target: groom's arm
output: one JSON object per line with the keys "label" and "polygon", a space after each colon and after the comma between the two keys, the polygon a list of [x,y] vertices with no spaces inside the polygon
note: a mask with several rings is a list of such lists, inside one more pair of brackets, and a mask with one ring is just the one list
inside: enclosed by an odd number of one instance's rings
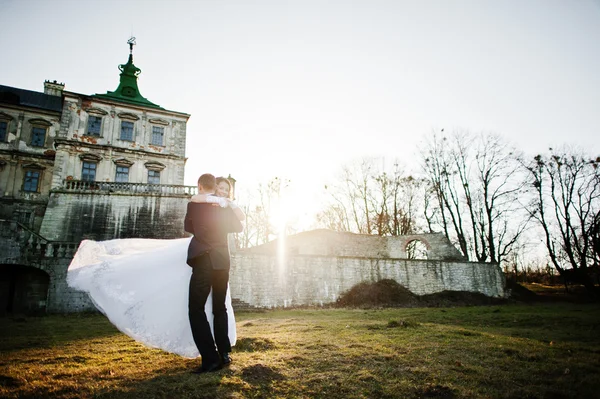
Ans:
{"label": "groom's arm", "polygon": [[187,203],[187,209],[186,214],[184,220],[184,230],[189,233],[194,234],[193,223],[192,216],[193,212],[191,208],[190,207],[191,203]]}

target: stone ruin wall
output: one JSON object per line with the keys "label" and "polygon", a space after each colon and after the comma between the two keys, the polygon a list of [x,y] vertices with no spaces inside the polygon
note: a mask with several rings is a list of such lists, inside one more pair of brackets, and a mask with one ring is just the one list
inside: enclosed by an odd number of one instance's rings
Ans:
{"label": "stone ruin wall", "polygon": [[383,279],[393,279],[416,295],[432,294],[446,290],[477,292],[493,297],[504,297],[504,277],[498,265],[486,263],[428,260],[388,259],[377,259],[371,258],[297,255],[281,261],[277,256],[262,254],[237,254],[233,255],[230,282],[232,297],[255,307],[282,307],[302,305],[321,305],[336,301],[342,293],[358,283],[366,281],[373,282]]}
{"label": "stone ruin wall", "polygon": [[[383,259],[394,258],[407,259],[406,247],[409,243],[416,240],[421,242],[427,249],[429,259],[460,261],[467,261],[464,257],[447,239],[442,233],[406,235],[393,237],[387,236],[364,235],[346,232],[335,232],[324,228],[310,231],[302,232],[285,238],[285,246],[289,255],[310,255],[378,258]],[[278,246],[278,239],[266,244],[240,251],[242,253],[276,254]]]}

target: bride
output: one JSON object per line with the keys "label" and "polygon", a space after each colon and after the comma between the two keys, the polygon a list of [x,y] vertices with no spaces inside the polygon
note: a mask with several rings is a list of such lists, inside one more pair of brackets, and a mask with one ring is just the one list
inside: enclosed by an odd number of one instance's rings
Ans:
{"label": "bride", "polygon": [[[132,338],[150,347],[159,348],[189,358],[195,358],[200,355],[193,339],[188,316],[188,298],[189,286],[192,269],[187,265],[186,260],[190,238],[168,240],[148,239],[118,239],[98,242],[90,240],[82,241],[68,269],[67,282],[70,287],[87,293],[95,305],[118,329]],[[245,219],[245,214],[230,199],[232,186],[228,179],[220,177],[217,181],[216,193],[219,197],[220,205],[230,206],[241,222]],[[232,347],[236,341],[236,328],[230,293],[228,288],[226,299],[228,319],[228,334]],[[205,307],[205,311],[212,330],[212,294],[208,297]],[[214,202],[215,198],[209,198],[204,195],[196,195],[192,197],[192,202]]]}

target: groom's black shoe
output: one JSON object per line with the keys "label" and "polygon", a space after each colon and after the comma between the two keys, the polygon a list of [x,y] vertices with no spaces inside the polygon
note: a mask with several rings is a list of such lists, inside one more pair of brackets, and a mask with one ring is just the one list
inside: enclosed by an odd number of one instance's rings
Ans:
{"label": "groom's black shoe", "polygon": [[194,374],[199,374],[213,372],[220,370],[223,366],[219,363],[212,363],[210,364],[204,365],[204,364],[200,367],[191,371]]}
{"label": "groom's black shoe", "polygon": [[226,352],[224,352],[221,356],[222,366],[225,367],[229,366],[231,364],[232,360],[230,356],[230,353]]}

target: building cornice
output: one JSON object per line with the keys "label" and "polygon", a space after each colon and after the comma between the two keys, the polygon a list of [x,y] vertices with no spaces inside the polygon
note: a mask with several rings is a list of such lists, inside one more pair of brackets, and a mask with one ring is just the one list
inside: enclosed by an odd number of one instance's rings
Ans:
{"label": "building cornice", "polygon": [[22,151],[15,149],[6,149],[0,148],[0,155],[8,155],[15,159],[15,160],[20,159],[27,157],[46,160],[54,161],[56,153],[56,151],[49,149],[42,153],[31,153]]}
{"label": "building cornice", "polygon": [[63,145],[73,147],[83,147],[91,149],[111,150],[115,152],[126,154],[131,154],[133,155],[143,153],[141,154],[150,155],[150,156],[168,159],[185,160],[185,156],[179,156],[171,154],[166,154],[148,151],[141,149],[131,149],[110,145],[100,144],[96,144],[74,140],[56,138],[54,141],[55,148],[58,150],[59,146]]}
{"label": "building cornice", "polygon": [[104,104],[117,106],[135,109],[139,111],[144,111],[159,114],[171,116],[176,115],[182,117],[186,119],[186,122],[190,118],[191,114],[175,111],[170,110],[162,108],[146,107],[135,104],[117,101],[109,100],[105,99],[101,97],[97,97],[79,93],[67,91],[63,91],[63,96],[69,96],[82,99],[88,101],[92,101]]}
{"label": "building cornice", "polygon": [[12,104],[7,104],[1,103],[0,106],[3,109],[9,109],[17,111],[24,111],[26,112],[42,114],[52,116],[59,116],[63,113],[59,111],[53,111],[40,108],[26,106],[20,105],[21,106],[16,106]]}

